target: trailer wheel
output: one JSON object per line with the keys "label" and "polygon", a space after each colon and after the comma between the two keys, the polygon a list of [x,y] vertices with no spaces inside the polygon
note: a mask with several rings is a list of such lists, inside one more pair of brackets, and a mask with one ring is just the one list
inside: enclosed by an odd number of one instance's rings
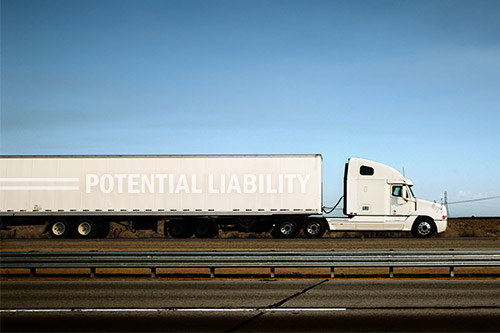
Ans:
{"label": "trailer wheel", "polygon": [[51,221],[49,227],[49,234],[50,234],[52,238],[57,239],[68,238],[71,233],[71,228],[69,222],[64,219],[60,218],[58,218]]}
{"label": "trailer wheel", "polygon": [[169,234],[174,238],[190,238],[193,234],[193,230],[192,226],[189,222],[185,221],[174,221],[169,223],[168,230]]}
{"label": "trailer wheel", "polygon": [[82,218],[84,219],[79,219],[74,225],[75,235],[79,238],[92,238],[96,235],[98,227],[95,222],[90,219],[86,218]]}
{"label": "trailer wheel", "polygon": [[326,230],[324,223],[322,221],[310,220],[312,221],[307,221],[304,225],[303,230],[305,235],[309,238],[321,238],[324,234]]}
{"label": "trailer wheel", "polygon": [[294,238],[297,236],[300,231],[300,229],[296,221],[292,219],[285,219],[276,222],[275,227],[272,234],[275,238],[288,238],[286,239]]}
{"label": "trailer wheel", "polygon": [[436,227],[432,219],[428,218],[420,218],[415,221],[412,227],[411,231],[413,236],[417,238],[428,238],[432,236],[435,232],[436,231]]}
{"label": "trailer wheel", "polygon": [[200,220],[195,223],[194,229],[194,233],[197,238],[212,238],[216,236],[218,232],[218,228],[216,224],[211,221],[206,221]]}

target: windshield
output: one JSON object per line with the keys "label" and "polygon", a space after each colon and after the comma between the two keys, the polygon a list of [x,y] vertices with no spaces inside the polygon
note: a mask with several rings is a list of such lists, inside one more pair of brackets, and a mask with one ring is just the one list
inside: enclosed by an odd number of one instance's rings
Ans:
{"label": "windshield", "polygon": [[410,190],[411,194],[413,197],[414,198],[416,198],[416,196],[415,196],[413,191],[412,188],[414,186],[408,186],[409,190]]}

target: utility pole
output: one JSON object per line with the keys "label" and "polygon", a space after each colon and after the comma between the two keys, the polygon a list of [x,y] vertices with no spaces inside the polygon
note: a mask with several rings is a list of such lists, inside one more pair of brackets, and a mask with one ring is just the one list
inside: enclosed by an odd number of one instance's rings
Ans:
{"label": "utility pole", "polygon": [[447,191],[445,191],[444,194],[444,204],[447,211],[448,218],[450,216],[450,212],[448,206]]}

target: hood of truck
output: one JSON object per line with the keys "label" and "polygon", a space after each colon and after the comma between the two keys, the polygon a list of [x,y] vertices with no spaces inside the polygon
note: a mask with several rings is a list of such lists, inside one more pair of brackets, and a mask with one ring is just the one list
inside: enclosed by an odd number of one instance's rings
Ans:
{"label": "hood of truck", "polygon": [[446,220],[447,218],[447,212],[446,207],[442,204],[437,203],[421,199],[417,199],[417,208],[416,215],[426,215],[431,217],[435,220],[437,221],[442,220]]}

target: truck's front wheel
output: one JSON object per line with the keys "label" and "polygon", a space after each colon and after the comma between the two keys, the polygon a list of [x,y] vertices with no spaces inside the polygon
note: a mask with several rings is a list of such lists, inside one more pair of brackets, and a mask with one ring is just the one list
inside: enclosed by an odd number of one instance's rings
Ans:
{"label": "truck's front wheel", "polygon": [[413,236],[417,238],[428,238],[432,236],[435,232],[436,231],[436,227],[434,223],[431,219],[427,218],[420,218],[422,219],[417,219],[414,223],[411,231]]}

